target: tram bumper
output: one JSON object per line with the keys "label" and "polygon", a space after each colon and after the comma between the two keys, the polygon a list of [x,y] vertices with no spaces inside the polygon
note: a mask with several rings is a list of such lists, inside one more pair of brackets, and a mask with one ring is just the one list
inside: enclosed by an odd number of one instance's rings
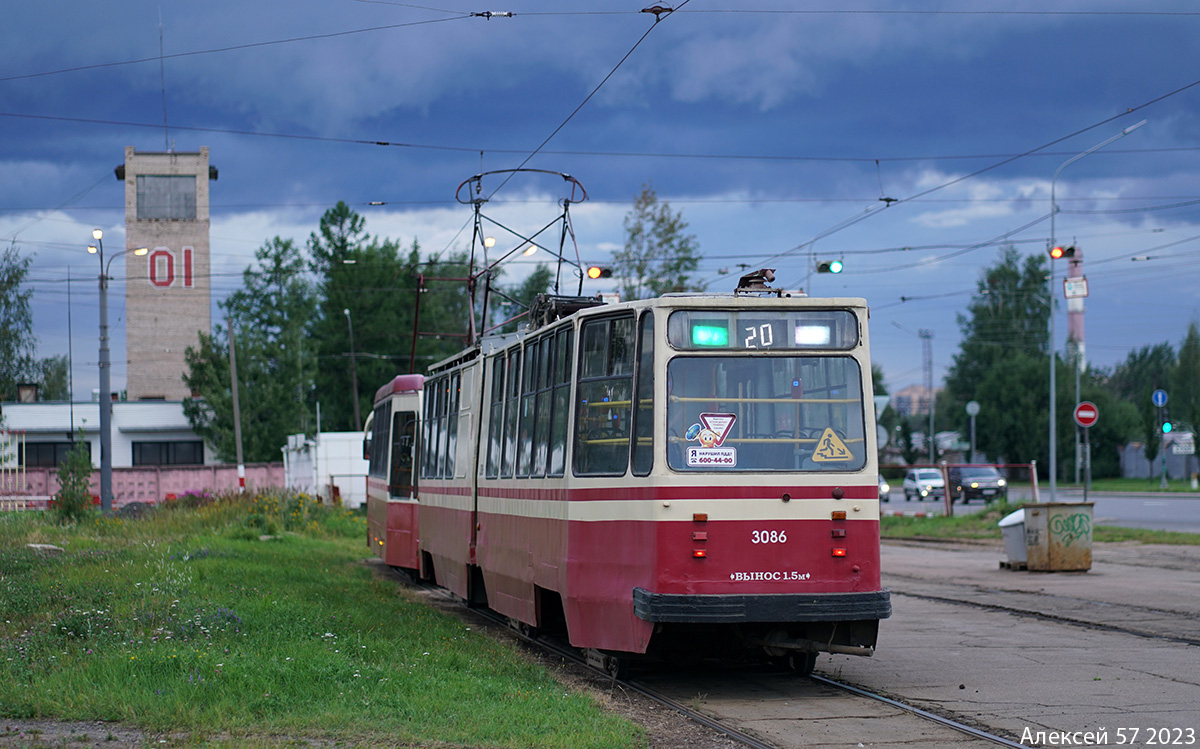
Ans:
{"label": "tram bumper", "polygon": [[634,614],[644,621],[660,623],[731,624],[740,623],[877,621],[891,616],[890,590],[850,593],[776,594],[712,594],[708,595],[655,593],[636,586],[633,590]]}

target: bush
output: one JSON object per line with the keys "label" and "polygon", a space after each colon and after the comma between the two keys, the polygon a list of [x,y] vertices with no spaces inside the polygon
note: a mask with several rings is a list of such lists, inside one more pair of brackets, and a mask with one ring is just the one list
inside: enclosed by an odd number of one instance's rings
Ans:
{"label": "bush", "polygon": [[60,488],[51,505],[51,510],[55,518],[60,522],[75,522],[90,517],[94,511],[90,489],[90,479],[93,468],[91,460],[85,448],[81,429],[80,438],[59,467],[57,475]]}

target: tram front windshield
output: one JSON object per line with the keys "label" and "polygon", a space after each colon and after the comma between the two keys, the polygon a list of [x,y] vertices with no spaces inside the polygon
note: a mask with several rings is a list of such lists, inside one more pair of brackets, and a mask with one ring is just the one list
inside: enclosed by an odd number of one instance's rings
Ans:
{"label": "tram front windshield", "polygon": [[764,472],[779,471],[856,471],[866,466],[866,444],[861,368],[851,356],[783,356],[758,353],[744,356],[676,356],[667,363],[668,466],[680,472],[709,471]]}

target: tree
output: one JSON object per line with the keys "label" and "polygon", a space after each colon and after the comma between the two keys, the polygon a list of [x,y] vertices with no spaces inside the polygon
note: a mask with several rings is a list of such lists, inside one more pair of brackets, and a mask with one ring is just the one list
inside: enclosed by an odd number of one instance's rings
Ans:
{"label": "tree", "polygon": [[[256,252],[258,268],[248,267],[243,274],[243,286],[219,304],[235,330],[244,461],[257,462],[276,460],[288,434],[314,432],[314,421],[311,417],[311,394],[314,372],[313,345],[306,331],[317,302],[311,284],[304,278],[305,260],[292,241],[275,237]],[[187,348],[185,381],[195,395],[184,400],[183,409],[194,430],[211,445],[223,461],[232,461],[236,457],[228,335],[224,326],[218,326],[209,334],[201,333],[198,346]]]}
{"label": "tree", "polygon": [[1200,331],[1197,321],[1193,320],[1189,324],[1187,331],[1179,349],[1175,368],[1171,371],[1169,394],[1172,417],[1193,429],[1200,427]]}
{"label": "tree", "polygon": [[[871,368],[873,387],[873,395],[888,395],[888,389],[885,382],[885,376],[882,368],[879,364],[872,363]],[[893,434],[897,419],[897,415],[890,402],[878,416],[878,424],[886,429],[889,435]]]}
{"label": "tree", "polygon": [[913,436],[913,430],[910,419],[903,419],[900,424],[899,447],[901,451],[902,460],[907,464],[914,464],[922,458],[923,451],[919,450],[915,443]]}
{"label": "tree", "polygon": [[54,496],[51,511],[54,518],[63,523],[72,523],[87,519],[94,513],[90,491],[90,478],[93,471],[93,464],[86,447],[86,440],[81,427],[73,448],[69,451],[57,470],[59,490]]}
{"label": "tree", "polygon": [[[342,202],[323,215],[319,230],[310,236],[311,269],[318,275],[317,287],[319,302],[308,331],[317,348],[316,394],[321,406],[323,431],[346,431],[355,429],[353,394],[357,390],[361,421],[371,410],[374,392],[400,372],[422,372],[426,366],[465,347],[470,311],[465,280],[469,274],[465,253],[453,253],[446,257],[422,258],[419,244],[415,239],[405,256],[395,240],[372,237],[365,231],[365,221]],[[351,370],[351,345],[353,349],[357,388]]]}
{"label": "tree", "polygon": [[660,202],[652,186],[644,185],[624,223],[626,234],[625,247],[613,255],[613,275],[619,280],[621,297],[627,300],[658,297],[664,293],[702,290],[689,277],[699,266],[698,246],[695,236],[685,233],[687,226],[680,213],[674,213],[666,202]]}
{"label": "tree", "polygon": [[[1039,253],[1022,259],[1015,248],[1010,245],[1001,250],[996,264],[983,270],[977,283],[977,291],[968,306],[966,314],[958,313],[957,319],[962,335],[962,342],[947,376],[946,385],[953,397],[954,409],[961,412],[967,401],[978,400],[976,389],[998,365],[1002,366],[1015,355],[1044,358],[1047,353],[1049,310],[1046,300],[1046,261]],[[962,415],[954,414],[958,423],[962,422]]]}
{"label": "tree", "polygon": [[35,343],[30,306],[31,291],[22,288],[31,261],[31,257],[21,258],[15,246],[10,246],[0,253],[0,401],[16,400],[18,383],[26,381],[32,376],[35,365],[34,358]]}
{"label": "tree", "polygon": [[62,401],[71,399],[69,380],[70,376],[68,356],[64,355],[46,357],[38,361],[36,367],[40,383],[39,398],[43,401]]}
{"label": "tree", "polygon": [[368,238],[364,230],[365,220],[358,214],[350,209],[346,203],[340,201],[321,218],[318,232],[311,233],[308,243],[313,271],[320,276],[328,275],[334,266],[351,258],[352,253],[366,242]]}
{"label": "tree", "polygon": [[1146,457],[1152,462],[1157,458],[1162,438],[1157,408],[1153,404],[1151,398],[1154,389],[1168,388],[1171,375],[1176,366],[1175,352],[1168,342],[1153,345],[1147,345],[1129,354],[1125,360],[1116,366],[1109,380],[1109,387],[1119,398],[1132,404],[1140,416],[1140,426],[1137,431],[1144,441]]}
{"label": "tree", "polygon": [[[995,264],[982,270],[975,293],[965,312],[956,315],[963,339],[947,375],[945,392],[938,400],[938,413],[943,422],[963,431],[968,425],[965,404],[974,399],[982,408],[977,419],[977,448],[994,460],[1002,458],[1010,462],[1027,462],[1037,459],[1044,467],[1048,453],[1048,425],[1046,407],[1048,400],[1048,313],[1045,258],[1038,254],[1022,258],[1013,246],[1003,247]],[[1060,396],[1056,434],[1069,434],[1070,410],[1062,407],[1070,402]]]}

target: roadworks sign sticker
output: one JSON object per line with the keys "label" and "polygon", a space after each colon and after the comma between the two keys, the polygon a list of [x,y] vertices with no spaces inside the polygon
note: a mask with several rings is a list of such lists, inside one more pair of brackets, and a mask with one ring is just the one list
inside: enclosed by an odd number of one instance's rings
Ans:
{"label": "roadworks sign sticker", "polygon": [[827,427],[819,439],[816,449],[813,454],[812,459],[817,462],[838,462],[851,460],[853,456],[847,446],[837,435],[832,428]]}

